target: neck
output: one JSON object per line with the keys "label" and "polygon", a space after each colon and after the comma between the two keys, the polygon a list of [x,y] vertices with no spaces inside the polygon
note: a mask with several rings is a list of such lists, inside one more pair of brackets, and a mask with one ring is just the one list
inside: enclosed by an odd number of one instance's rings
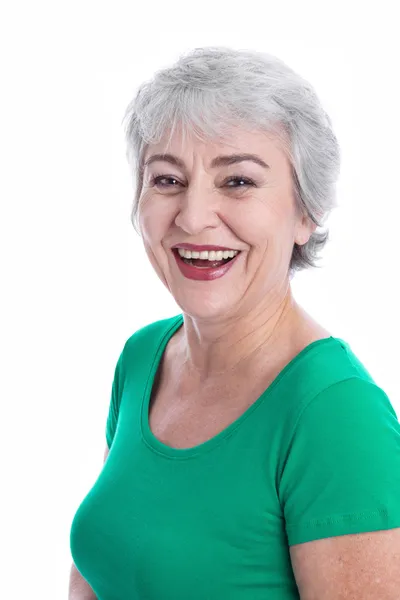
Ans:
{"label": "neck", "polygon": [[299,325],[301,309],[294,300],[289,286],[286,294],[274,303],[250,312],[242,318],[236,317],[232,319],[210,324],[185,315],[183,327],[177,343],[177,350],[179,358],[181,376],[188,378],[199,385],[223,377],[234,370],[236,375],[240,373],[249,373],[249,363],[253,369],[257,367],[257,359],[267,361],[280,353],[282,349],[287,347],[294,332]]}

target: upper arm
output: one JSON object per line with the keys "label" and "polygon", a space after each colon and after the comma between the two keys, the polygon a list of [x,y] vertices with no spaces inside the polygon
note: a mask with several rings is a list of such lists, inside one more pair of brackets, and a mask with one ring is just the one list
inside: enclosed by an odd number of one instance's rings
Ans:
{"label": "upper arm", "polygon": [[111,390],[111,395],[110,399],[105,431],[106,439],[108,448],[111,448],[117,427],[123,387],[124,381],[124,361],[123,363],[125,346],[122,352],[121,352],[115,367]]}
{"label": "upper arm", "polygon": [[395,600],[399,598],[400,580],[400,424],[393,408],[383,390],[373,383],[356,377],[336,383],[322,392],[302,411],[290,440],[290,444],[281,473],[279,489],[293,569],[302,600],[340,600],[347,598],[354,600]]}
{"label": "upper arm", "polygon": [[109,449],[107,443],[106,446],[104,456],[104,462],[105,462],[109,453]]}
{"label": "upper arm", "polygon": [[395,412],[383,390],[373,383],[357,378],[353,378],[336,383],[323,391],[302,410],[290,439],[289,447],[279,478],[279,493],[289,546],[324,538],[382,530],[400,528],[400,425]]}
{"label": "upper arm", "polygon": [[390,530],[346,535],[312,541],[291,546],[290,553],[293,569],[301,600],[340,600],[344,599],[361,600],[398,600],[400,587],[400,528]]}

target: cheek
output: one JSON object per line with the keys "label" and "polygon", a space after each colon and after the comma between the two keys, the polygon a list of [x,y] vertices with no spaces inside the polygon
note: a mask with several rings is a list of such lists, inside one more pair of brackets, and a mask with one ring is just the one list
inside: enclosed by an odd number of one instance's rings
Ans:
{"label": "cheek", "polygon": [[293,223],[291,217],[282,205],[272,202],[267,203],[260,201],[247,207],[247,210],[240,211],[240,214],[235,215],[235,219],[230,220],[231,227],[235,232],[238,238],[242,240],[254,253],[249,258],[257,263],[261,258],[269,264],[286,259],[287,252],[291,252],[293,235]]}
{"label": "cheek", "polygon": [[138,213],[138,221],[141,232],[143,245],[146,253],[153,266],[158,272],[165,267],[167,258],[162,244],[166,237],[170,226],[170,220],[158,210],[154,203],[149,201],[142,205]]}
{"label": "cheek", "polygon": [[241,211],[232,211],[228,221],[230,227],[235,233],[237,237],[250,247],[257,247],[264,246],[268,240],[268,236],[275,230],[275,217],[271,216],[270,211],[264,206],[261,207],[258,202],[247,206],[241,207]]}
{"label": "cheek", "polygon": [[140,207],[138,213],[138,219],[139,223],[145,243],[150,245],[159,243],[160,239],[165,235],[165,221],[154,203],[149,199],[143,199],[142,205]]}

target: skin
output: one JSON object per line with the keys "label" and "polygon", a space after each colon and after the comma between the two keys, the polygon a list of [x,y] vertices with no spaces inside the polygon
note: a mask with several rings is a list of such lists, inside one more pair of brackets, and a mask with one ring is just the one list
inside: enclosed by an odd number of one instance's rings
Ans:
{"label": "skin", "polygon": [[[309,219],[297,212],[292,189],[290,163],[281,144],[275,135],[238,129],[233,131],[229,141],[205,142],[188,135],[183,147],[179,130],[172,137],[167,150],[165,140],[146,148],[144,162],[153,154],[167,152],[184,160],[184,169],[162,160],[144,167],[143,189],[139,200],[139,224],[146,253],[155,271],[184,313],[184,325],[174,337],[175,349],[186,369],[181,375],[195,389],[237,371],[238,364],[249,375],[251,371],[257,372],[260,363],[268,364],[293,354],[293,349],[304,346],[310,338],[329,336],[294,300],[288,277],[288,268],[294,243],[305,244],[316,227]],[[213,281],[197,281],[186,279],[180,272],[170,248],[181,241],[199,244],[214,244],[241,251],[237,264],[223,277]],[[219,155],[248,152],[249,148],[269,165],[268,170],[250,160],[228,166],[210,167],[211,160]],[[228,180],[235,175],[253,180],[255,187]],[[150,180],[155,174],[170,177],[154,185]]]}
{"label": "skin", "polygon": [[[194,399],[192,407],[227,381],[253,380],[262,369],[275,373],[312,340],[327,337],[331,334],[313,320],[294,300],[288,277],[288,268],[293,245],[306,243],[316,226],[305,217],[297,213],[292,190],[290,164],[279,141],[271,135],[237,129],[228,142],[203,142],[187,136],[183,147],[178,131],[171,139],[168,152],[184,160],[184,169],[163,161],[145,167],[143,187],[139,202],[139,223],[145,250],[154,269],[184,313],[184,325],[172,338],[166,350],[179,368],[179,383],[174,385],[171,368],[166,367],[169,379],[170,399],[184,389],[186,397]],[[400,580],[400,528],[390,530],[347,535],[313,541],[289,547],[293,570],[302,600],[394,600],[399,598]],[[180,242],[219,245],[242,251],[237,264],[223,277],[214,281],[194,281],[183,278],[169,248]],[[248,152],[249,148],[269,165],[268,171],[251,162],[213,168],[210,163],[217,155]],[[152,154],[166,152],[164,140],[146,149],[145,160]],[[248,187],[227,180],[238,175],[252,179],[257,185]],[[150,178],[155,174],[173,177],[162,181],[165,187],[151,185]]]}
{"label": "skin", "polygon": [[[237,130],[229,143],[204,143],[194,139],[185,140],[184,153],[178,134],[167,150],[185,161],[185,168],[181,169],[166,162],[157,162],[145,169],[143,190],[140,198],[139,219],[145,249],[153,267],[184,313],[184,325],[171,340],[166,353],[172,357],[168,364],[180,365],[179,379],[187,397],[194,399],[193,405],[214,389],[220,390],[226,382],[251,381],[261,369],[275,372],[308,343],[330,334],[314,321],[293,299],[287,274],[293,243],[305,244],[315,226],[296,213],[291,187],[290,165],[278,141],[271,136]],[[290,546],[290,557],[301,600],[398,600],[400,587],[400,528],[389,530],[339,536]],[[178,242],[215,244],[242,250],[240,262],[222,278],[211,282],[190,281],[182,276],[169,249]],[[250,148],[271,167],[266,171],[260,166],[249,162],[212,169],[209,162],[217,155],[245,152]],[[72,566],[69,598],[79,600],[95,598],[92,590]],[[224,188],[226,180],[236,174],[255,180],[256,187],[239,187],[233,181]],[[177,178],[164,181],[169,188],[150,186],[150,178],[155,172]],[[153,153],[166,151],[164,142],[148,148],[145,159]],[[167,382],[173,381],[173,372],[166,364]],[[104,461],[109,453],[105,447]]]}
{"label": "skin", "polygon": [[290,553],[294,573],[300,594],[301,600],[397,600],[400,595],[400,528],[346,535],[316,540],[291,546]]}

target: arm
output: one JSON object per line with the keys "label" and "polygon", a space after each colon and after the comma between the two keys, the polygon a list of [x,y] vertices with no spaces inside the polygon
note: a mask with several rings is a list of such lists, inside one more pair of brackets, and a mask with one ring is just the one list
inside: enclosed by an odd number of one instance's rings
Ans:
{"label": "arm", "polygon": [[400,423],[386,393],[374,383],[357,378],[350,378],[336,383],[319,393],[302,411],[290,438],[290,451],[287,455],[280,488],[282,496],[293,570],[302,600],[394,600],[400,596]]}
{"label": "arm", "polygon": [[[70,574],[69,587],[68,600],[98,600],[94,593],[92,589],[76,568],[74,564],[72,564]],[[104,456],[104,462],[106,461],[109,451],[107,445]]]}
{"label": "arm", "polygon": [[316,540],[290,547],[290,554],[294,573],[302,600],[343,600],[347,598],[357,600],[395,600],[399,598],[400,582],[400,527],[395,529],[352,534]]}
{"label": "arm", "polygon": [[70,575],[68,600],[98,600],[94,593],[92,589],[76,568],[74,564],[72,564]]}

